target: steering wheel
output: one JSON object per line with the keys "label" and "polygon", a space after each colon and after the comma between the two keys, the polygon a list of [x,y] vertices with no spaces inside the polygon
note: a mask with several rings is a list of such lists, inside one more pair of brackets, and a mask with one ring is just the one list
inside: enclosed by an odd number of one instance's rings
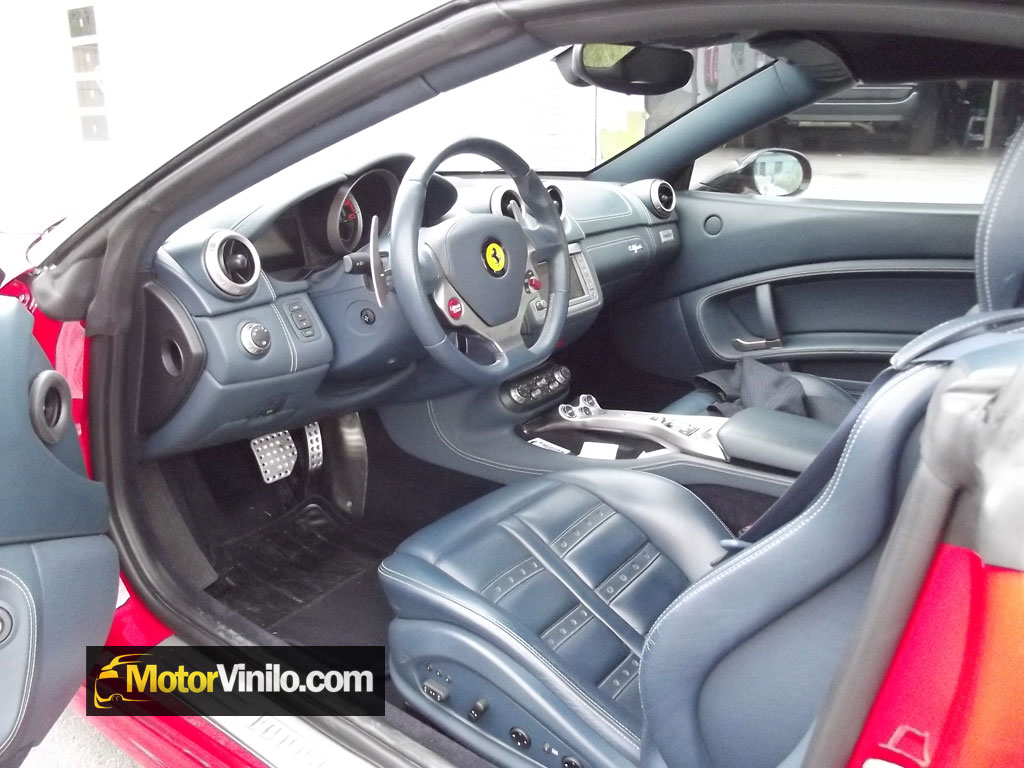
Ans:
{"label": "steering wheel", "polygon": [[[560,218],[540,178],[520,156],[502,143],[482,138],[466,138],[452,144],[433,157],[415,160],[399,185],[393,216],[390,261],[396,293],[408,320],[427,352],[443,367],[472,383],[494,383],[534,367],[552,353],[563,331],[568,311],[569,262],[568,247]],[[444,160],[459,154],[476,154],[498,165],[513,181],[529,215],[516,209],[516,219],[496,214],[464,213],[430,227],[422,226],[428,182]],[[532,345],[526,346],[521,333],[529,303],[544,296],[538,269],[540,263],[548,264],[547,309],[541,332]]]}

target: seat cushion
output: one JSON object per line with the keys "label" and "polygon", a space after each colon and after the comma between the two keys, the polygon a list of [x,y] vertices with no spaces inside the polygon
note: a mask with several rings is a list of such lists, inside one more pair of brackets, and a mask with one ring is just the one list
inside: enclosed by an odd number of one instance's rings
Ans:
{"label": "seat cushion", "polygon": [[[646,634],[664,609],[723,554],[719,541],[734,535],[701,500],[685,489],[662,477],[617,470],[591,470],[549,475],[501,489],[445,517],[409,538],[380,566],[384,589],[399,619],[447,622],[474,632],[544,679],[553,675],[572,690],[571,710],[587,709],[590,719],[610,731],[609,741],[639,743],[641,716],[638,682],[639,656]],[[391,656],[416,657],[417,648],[396,648],[392,637]],[[409,702],[431,716],[432,701]]]}

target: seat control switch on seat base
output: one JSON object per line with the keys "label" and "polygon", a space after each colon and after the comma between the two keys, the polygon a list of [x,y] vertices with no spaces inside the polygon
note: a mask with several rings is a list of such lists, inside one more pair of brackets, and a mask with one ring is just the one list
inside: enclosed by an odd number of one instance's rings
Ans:
{"label": "seat control switch on seat base", "polygon": [[532,743],[532,740],[528,733],[523,729],[519,727],[512,727],[509,732],[509,737],[513,744],[520,749],[524,750],[529,749]]}
{"label": "seat control switch on seat base", "polygon": [[479,699],[474,702],[467,714],[468,719],[474,722],[480,719],[486,712],[489,706],[486,699]]}
{"label": "seat control switch on seat base", "polygon": [[443,685],[433,680],[428,679],[422,686],[424,693],[429,697],[439,703],[443,702],[449,698],[449,690]]}

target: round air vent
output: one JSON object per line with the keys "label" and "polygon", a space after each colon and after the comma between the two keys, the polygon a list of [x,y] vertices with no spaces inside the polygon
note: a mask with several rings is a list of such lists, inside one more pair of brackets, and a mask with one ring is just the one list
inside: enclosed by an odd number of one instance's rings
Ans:
{"label": "round air vent", "polygon": [[203,265],[211,280],[218,289],[229,296],[236,298],[249,296],[255,288],[260,275],[261,265],[259,257],[252,243],[246,237],[231,231],[223,230],[214,233],[208,240],[203,250]]}
{"label": "round air vent", "polygon": [[662,217],[668,217],[674,209],[676,204],[676,196],[674,190],[670,184],[664,181],[659,180],[652,183],[650,193],[651,203],[656,214]]}
{"label": "round air vent", "polygon": [[547,191],[559,216],[562,217],[564,213],[564,201],[562,191],[557,187],[553,185],[547,187]]}
{"label": "round air vent", "polygon": [[510,218],[514,218],[510,204],[514,201],[522,211],[523,207],[523,202],[520,196],[514,189],[506,188],[497,188],[491,196],[491,209],[492,213],[496,213]]}

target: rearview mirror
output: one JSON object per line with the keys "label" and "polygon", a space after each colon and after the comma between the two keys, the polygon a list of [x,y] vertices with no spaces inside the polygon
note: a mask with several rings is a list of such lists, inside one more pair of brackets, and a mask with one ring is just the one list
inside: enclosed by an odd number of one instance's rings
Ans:
{"label": "rearview mirror", "polygon": [[795,196],[806,190],[811,180],[811,167],[807,157],[793,150],[775,148],[758,151],[741,160],[730,164],[711,179],[701,182],[699,189],[733,193],[750,193],[766,196]]}
{"label": "rearview mirror", "polygon": [[582,86],[589,85],[621,93],[645,95],[663,94],[684,87],[693,75],[694,61],[692,55],[684,50],[673,48],[595,43],[572,46],[554,57],[564,78],[573,85]]}

